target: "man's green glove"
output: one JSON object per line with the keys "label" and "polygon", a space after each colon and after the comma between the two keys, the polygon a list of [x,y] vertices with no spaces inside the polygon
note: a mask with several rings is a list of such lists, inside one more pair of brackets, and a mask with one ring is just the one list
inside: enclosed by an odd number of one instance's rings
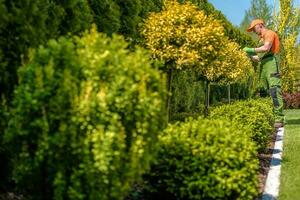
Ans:
{"label": "man's green glove", "polygon": [[245,52],[248,54],[255,54],[255,48],[244,47],[243,50]]}

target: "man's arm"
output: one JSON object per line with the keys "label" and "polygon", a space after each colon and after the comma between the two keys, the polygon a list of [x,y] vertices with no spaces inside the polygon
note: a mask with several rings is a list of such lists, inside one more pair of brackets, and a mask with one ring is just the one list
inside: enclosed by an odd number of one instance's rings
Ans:
{"label": "man's arm", "polygon": [[272,45],[272,43],[270,42],[265,42],[263,46],[256,48],[254,48],[254,51],[257,53],[262,53],[267,52],[271,49]]}
{"label": "man's arm", "polygon": [[[271,49],[272,45],[272,43],[270,42],[265,42],[263,46],[256,48],[254,48],[254,52],[257,53],[262,53],[267,52]],[[260,60],[259,56],[255,55],[256,56],[251,56],[251,59],[255,62],[259,62]]]}
{"label": "man's arm", "polygon": [[256,48],[251,48],[247,47],[243,48],[243,52],[244,51],[247,53],[262,53],[267,52],[271,49],[272,45],[272,43],[270,42],[265,42],[263,46]]}

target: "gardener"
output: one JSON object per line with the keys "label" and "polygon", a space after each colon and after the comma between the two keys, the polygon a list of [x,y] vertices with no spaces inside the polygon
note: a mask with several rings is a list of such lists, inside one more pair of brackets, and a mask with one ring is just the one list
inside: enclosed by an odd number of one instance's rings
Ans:
{"label": "gardener", "polygon": [[261,86],[265,89],[269,90],[272,98],[273,102],[275,117],[275,122],[274,127],[277,128],[283,127],[284,125],[283,102],[281,90],[281,81],[279,67],[277,58],[280,48],[279,38],[277,34],[273,31],[268,29],[264,26],[264,21],[260,19],[254,19],[247,30],[249,32],[254,32],[260,37],[259,48],[253,48],[245,47],[243,50],[250,55],[252,60],[256,62],[260,62],[260,74],[259,81]]}

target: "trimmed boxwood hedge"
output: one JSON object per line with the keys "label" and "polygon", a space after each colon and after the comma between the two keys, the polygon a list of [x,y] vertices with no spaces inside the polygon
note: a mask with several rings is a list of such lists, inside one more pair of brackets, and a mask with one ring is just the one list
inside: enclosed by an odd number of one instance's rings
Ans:
{"label": "trimmed boxwood hedge", "polygon": [[252,200],[258,193],[258,181],[257,177],[258,163],[256,156],[256,146],[250,138],[246,136],[243,131],[239,129],[237,125],[225,120],[221,120],[217,119],[213,120],[200,118],[196,120],[191,120],[184,123],[177,123],[169,126],[159,137],[159,151],[156,162],[151,167],[151,172],[144,176],[144,182],[133,190],[131,199],[201,199],[209,200],[214,199],[233,199]]}
{"label": "trimmed boxwood hedge", "polygon": [[133,52],[128,50],[126,41],[120,36],[114,36],[110,38],[101,33],[97,33],[94,28],[90,33],[86,33],[80,38],[61,38],[57,40],[50,40],[46,46],[41,46],[31,53],[30,61],[20,68],[19,75],[20,83],[16,89],[8,127],[4,138],[7,146],[11,148],[13,164],[13,179],[17,187],[26,198],[33,199],[103,199],[122,199],[133,182],[139,179],[144,172],[149,168],[149,162],[153,157],[158,134],[163,127],[164,99],[165,93],[161,83],[161,75],[154,67],[149,60],[149,56],[145,50],[138,48]]}
{"label": "trimmed boxwood hedge", "polygon": [[267,145],[270,140],[271,135],[273,131],[273,125],[275,120],[274,115],[272,109],[273,107],[270,99],[250,99],[252,100],[234,102],[233,104],[228,104],[217,107],[213,109],[210,114],[210,118],[214,119],[217,118],[224,118],[237,123],[244,132],[249,135],[258,147],[258,151],[263,151],[266,149]]}

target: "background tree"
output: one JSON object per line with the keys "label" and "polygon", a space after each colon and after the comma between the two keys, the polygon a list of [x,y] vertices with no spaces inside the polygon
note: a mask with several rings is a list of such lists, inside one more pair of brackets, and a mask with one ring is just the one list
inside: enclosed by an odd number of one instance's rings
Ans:
{"label": "background tree", "polygon": [[295,69],[295,80],[294,89],[295,91],[293,92],[300,92],[300,46],[298,42],[296,49],[297,49],[297,61]]}
{"label": "background tree", "polygon": [[[297,51],[297,46],[300,30],[300,7],[297,8],[293,5],[296,3],[292,0],[279,0],[279,7],[280,9],[278,14],[274,12],[274,16],[273,17],[275,21],[274,28],[278,33],[280,37],[281,41],[280,65],[282,74],[283,90],[287,92],[293,92],[297,89],[295,84],[297,79],[297,69],[299,68],[299,64],[297,60],[299,56],[299,51]],[[273,2],[278,3],[276,0]]]}
{"label": "background tree", "polygon": [[[174,80],[172,88],[171,107],[171,120],[175,119],[183,119],[187,116],[193,116],[200,113],[203,113],[204,106],[202,102],[204,102],[205,96],[204,89],[204,82],[199,79],[199,74],[198,76],[194,70],[187,71],[176,71],[174,74]],[[253,46],[256,44],[251,37],[243,32],[242,32],[231,23],[228,20],[225,16],[210,3],[206,0],[188,0],[191,2],[194,4],[207,15],[211,16],[216,19],[218,19],[224,28],[224,35],[241,46]],[[254,93],[255,89],[255,85],[254,76],[250,76],[247,82],[243,83],[242,82],[229,85],[223,85],[215,84],[211,85],[210,96],[210,101],[212,104],[220,102],[229,101],[225,98],[230,96],[234,99],[245,99],[250,97]],[[178,2],[189,2],[186,0],[181,0]]]}
{"label": "background tree", "polygon": [[240,30],[245,33],[249,34],[253,39],[256,39],[258,37],[253,33],[248,33],[246,30],[252,20],[258,18],[263,19],[267,26],[271,26],[273,25],[272,10],[272,6],[268,5],[266,1],[267,0],[252,0],[251,3],[251,7],[247,10],[245,12],[244,18],[239,26]]}
{"label": "background tree", "polygon": [[145,22],[143,33],[146,41],[146,45],[151,51],[154,58],[166,63],[163,70],[168,73],[168,87],[170,92],[172,81],[172,71],[176,70],[191,69],[208,81],[219,82],[227,80],[227,83],[240,80],[250,73],[251,64],[239,48],[239,45],[229,40],[224,34],[224,28],[219,22],[211,16],[208,16],[202,11],[190,2],[182,4],[172,1],[166,1],[162,12],[156,13],[152,13]]}
{"label": "background tree", "polygon": [[99,31],[104,32],[110,35],[113,33],[118,33],[126,36],[126,39],[134,42],[138,42],[140,38],[139,27],[143,20],[149,13],[161,10],[163,0],[109,0],[88,0],[90,6],[93,12],[94,20],[97,26]]}
{"label": "background tree", "polygon": [[[0,168],[0,173],[1,183],[8,178],[11,170],[10,164],[11,156],[3,142],[2,138],[8,122],[11,116],[9,115],[14,89],[19,82],[17,72],[22,63],[28,62],[28,52],[30,48],[35,48],[42,44],[46,43],[49,38],[56,38],[62,35],[71,34],[78,34],[89,27],[91,23],[92,17],[90,10],[86,1],[78,0],[68,0],[64,1],[56,0],[29,0],[25,1],[21,0],[0,0],[0,131],[0,162],[3,163]],[[8,186],[7,182],[4,186]]]}
{"label": "background tree", "polygon": [[29,47],[35,47],[46,42],[50,38],[54,38],[68,33],[77,34],[90,26],[92,18],[90,10],[86,1],[77,0],[73,1],[61,1],[57,0],[53,1],[39,0],[30,0],[26,1],[16,0],[12,1],[8,0],[2,0],[0,3],[0,9],[4,11],[1,15],[0,36],[0,45],[2,52],[0,59],[0,89],[0,96],[4,95],[7,97],[11,97],[14,86],[17,82],[17,70],[21,63],[22,58],[26,60],[27,51]]}

